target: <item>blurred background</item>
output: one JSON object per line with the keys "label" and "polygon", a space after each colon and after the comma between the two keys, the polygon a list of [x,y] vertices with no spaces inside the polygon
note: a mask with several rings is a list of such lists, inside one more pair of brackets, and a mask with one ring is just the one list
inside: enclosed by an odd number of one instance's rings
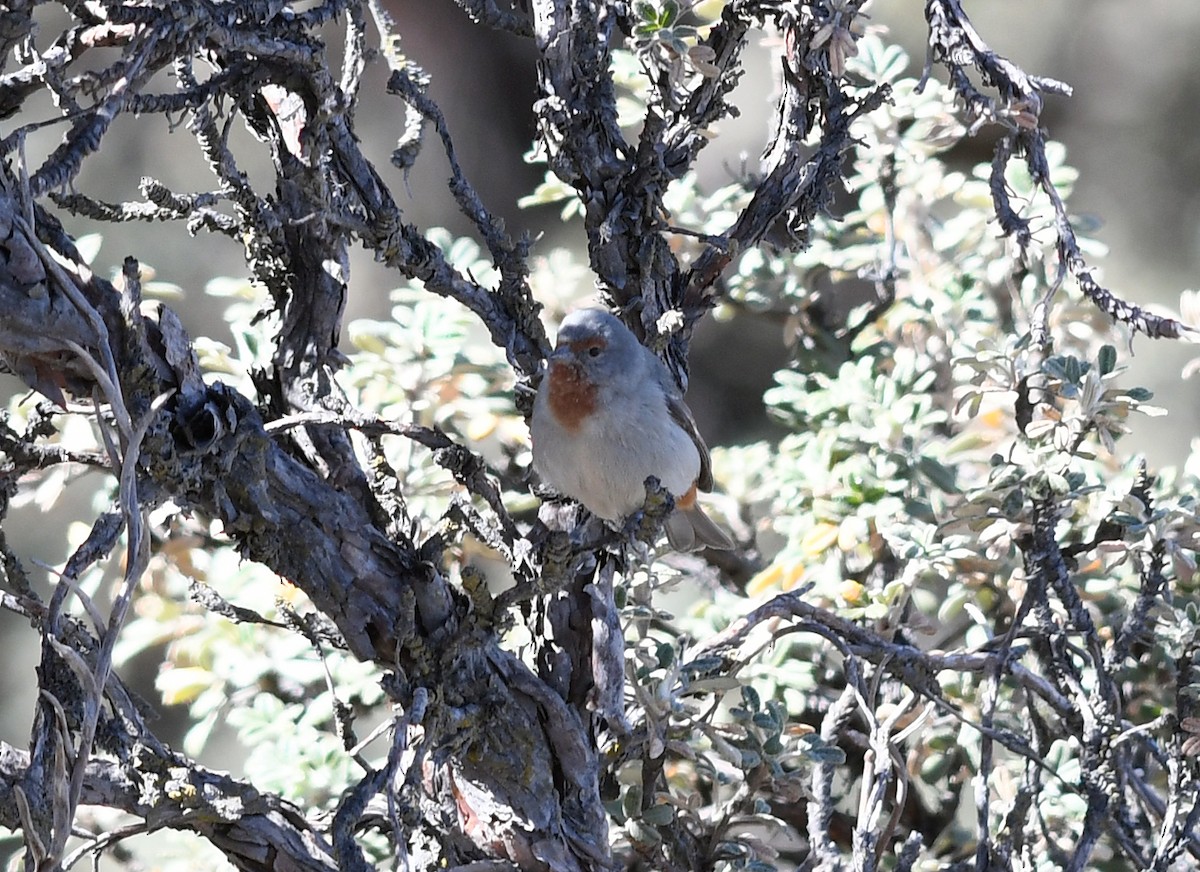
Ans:
{"label": "blurred background", "polygon": [[[1109,257],[1096,262],[1103,284],[1132,303],[1177,310],[1179,291],[1194,286],[1200,263],[1200,149],[1191,136],[1200,115],[1200,5],[1191,0],[1057,0],[964,0],[964,7],[989,45],[1031,73],[1062,79],[1076,89],[1073,98],[1048,98],[1044,121],[1081,175],[1069,206],[1101,225],[1092,235],[1110,247]],[[474,26],[450,0],[394,0],[390,5],[405,54],[432,75],[431,94],[445,113],[462,165],[486,204],[506,221],[509,232],[538,238],[534,253],[543,258],[558,244],[582,248],[581,230],[559,222],[557,206],[522,210],[515,204],[542,180],[543,168],[521,160],[533,137],[534,51],[524,40]],[[711,444],[755,439],[766,427],[760,395],[785,357],[777,325],[703,325],[693,346],[691,403]],[[104,240],[94,267],[107,274],[131,254],[183,289],[184,297],[171,302],[191,333],[229,341],[221,316],[229,301],[204,294],[212,278],[246,276],[240,248],[230,240],[211,236],[189,237],[183,225],[100,225],[63,215],[73,234],[101,233]],[[213,183],[193,141],[184,130],[172,134],[162,117],[121,117],[76,181],[75,189],[106,201],[139,200],[138,179],[148,175],[179,191],[207,190]],[[444,226],[456,234],[473,235],[444,188],[448,170],[435,136],[427,135],[423,151],[407,179],[387,162],[402,124],[402,106],[383,92],[387,71],[378,63],[365,76],[356,129],[410,221],[421,228]],[[1170,417],[1136,421],[1130,447],[1146,454],[1152,468],[1181,465],[1200,422],[1193,384],[1180,379],[1181,367],[1200,350],[1138,338],[1130,383],[1149,386]],[[761,34],[753,39],[745,76],[734,98],[742,117],[724,122],[699,163],[704,186],[711,189],[730,181],[743,161],[753,169],[766,139],[775,84],[769,41]],[[61,566],[65,524],[94,517],[89,498],[99,477],[77,483],[82,498],[65,502],[46,515],[34,504],[15,510],[5,523],[9,544],[44,584],[31,559]],[[0,674],[0,738],[22,746],[28,741],[32,704],[32,669],[39,655],[26,626],[0,613],[0,646],[11,665]],[[387,316],[389,290],[400,282],[363,253],[355,251],[347,319]],[[923,63],[925,30],[919,3],[879,0],[869,6],[870,26],[884,26],[910,53],[914,75]],[[271,191],[271,168],[263,145],[240,133],[234,151],[260,191]],[[963,168],[990,159],[990,135],[956,149],[952,159]],[[63,129],[53,126],[28,139],[29,160],[34,164],[57,145]],[[0,137],[19,124],[55,117],[54,107],[44,102],[0,128]],[[146,676],[125,676],[151,698],[156,662],[145,662]],[[43,47],[56,35],[48,19],[38,44]],[[332,56],[340,52],[341,34],[329,29]],[[0,385],[6,396],[24,391],[10,379]],[[590,292],[590,277],[583,276],[579,291]]]}

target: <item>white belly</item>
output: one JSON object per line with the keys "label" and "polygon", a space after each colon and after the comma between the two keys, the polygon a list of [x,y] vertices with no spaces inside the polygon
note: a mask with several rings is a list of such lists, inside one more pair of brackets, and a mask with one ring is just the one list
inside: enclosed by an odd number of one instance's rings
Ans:
{"label": "white belly", "polygon": [[598,516],[610,520],[623,519],[644,504],[646,478],[653,474],[673,496],[685,495],[700,474],[699,452],[689,436],[670,417],[663,402],[655,410],[628,400],[607,404],[602,412],[589,418],[573,433],[555,422],[544,395],[539,392],[531,425],[534,467],[543,480],[562,493],[577,500]]}

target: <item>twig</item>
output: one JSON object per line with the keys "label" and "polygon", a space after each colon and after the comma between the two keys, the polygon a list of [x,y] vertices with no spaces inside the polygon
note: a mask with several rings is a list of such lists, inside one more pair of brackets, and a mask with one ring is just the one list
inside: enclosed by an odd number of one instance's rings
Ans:
{"label": "twig", "polygon": [[[159,395],[129,436],[120,472],[120,491],[127,535],[126,567],[123,582],[114,601],[93,669],[92,693],[86,701],[76,751],[67,800],[67,819],[72,821],[81,796],[87,764],[89,760],[111,667],[113,650],[125,621],[134,590],[148,564],[150,556],[149,541],[144,532],[145,510],[138,500],[136,472],[142,442],[149,427],[172,394]],[[56,859],[62,856],[70,830],[65,828],[56,829],[49,855]],[[123,406],[120,395],[109,397],[110,404]]]}

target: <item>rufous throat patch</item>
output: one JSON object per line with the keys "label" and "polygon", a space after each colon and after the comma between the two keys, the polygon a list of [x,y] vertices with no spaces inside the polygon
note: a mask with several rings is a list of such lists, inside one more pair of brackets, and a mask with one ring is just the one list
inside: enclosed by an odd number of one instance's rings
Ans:
{"label": "rufous throat patch", "polygon": [[584,375],[577,365],[560,361],[552,363],[548,376],[550,381],[548,398],[550,409],[558,423],[570,432],[577,432],[583,421],[596,411],[596,388]]}

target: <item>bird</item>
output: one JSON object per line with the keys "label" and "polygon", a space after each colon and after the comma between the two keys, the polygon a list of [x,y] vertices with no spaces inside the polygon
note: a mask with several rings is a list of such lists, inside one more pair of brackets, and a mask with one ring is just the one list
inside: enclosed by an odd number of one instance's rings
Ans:
{"label": "bird", "polygon": [[713,482],[709,451],[669,370],[616,316],[601,308],[585,308],[572,311],[561,323],[554,349],[536,395],[530,422],[534,470],[544,482],[606,521],[619,522],[644,506],[646,479],[653,475],[674,498],[674,508],[664,521],[669,544],[679,552],[707,547],[726,550],[734,547],[733,539],[703,512],[697,501],[697,491],[711,491]]}

